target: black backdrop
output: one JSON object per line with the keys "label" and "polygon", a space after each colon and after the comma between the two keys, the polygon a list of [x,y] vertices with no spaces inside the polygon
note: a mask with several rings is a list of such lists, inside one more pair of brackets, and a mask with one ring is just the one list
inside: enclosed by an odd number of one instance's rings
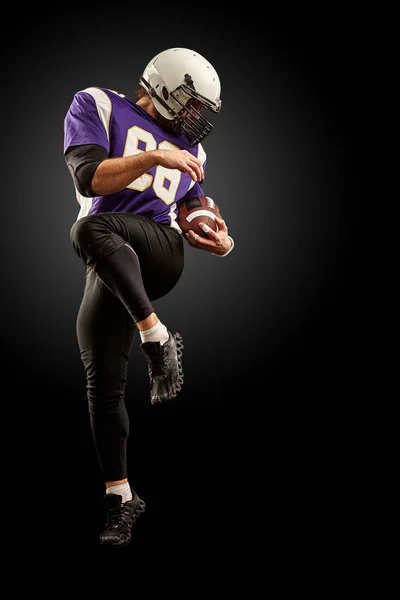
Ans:
{"label": "black backdrop", "polygon": [[[147,503],[147,511],[136,527],[134,542],[117,560],[135,566],[132,587],[150,564],[155,574],[168,565],[171,587],[189,573],[200,582],[211,573],[231,579],[246,566],[282,565],[310,544],[314,550],[326,540],[320,529],[321,520],[330,538],[339,524],[335,513],[325,522],[332,498],[344,491],[338,461],[347,438],[352,396],[359,383],[358,348],[362,346],[358,220],[361,202],[359,150],[363,128],[363,33],[357,19],[315,13],[278,21],[253,12],[246,16],[231,12],[228,17],[187,7],[178,18],[116,6],[84,11],[65,5],[56,16],[39,7],[9,19],[12,42],[3,42],[6,69],[3,74],[2,215],[3,276],[2,281],[3,403],[13,414],[3,419],[8,451],[5,459],[13,493],[24,505],[22,530],[18,537],[19,555],[27,559],[45,551],[54,566],[60,556],[72,575],[104,556],[97,544],[102,483],[90,437],[82,369],[75,337],[75,322],[85,275],[69,243],[69,230],[78,213],[71,182],[62,154],[64,116],[75,91],[97,84],[133,96],[141,70],[155,53],[172,45],[195,48],[212,62],[221,76],[223,111],[213,119],[214,130],[204,144],[208,157],[205,191],[219,204],[236,243],[234,251],[224,260],[187,247],[186,269],[179,285],[155,306],[164,322],[184,336],[185,385],[180,395],[167,406],[150,406],[147,376],[138,344],[133,349],[127,399],[131,420],[129,459],[131,483]],[[93,579],[102,579],[102,572],[94,570]]]}

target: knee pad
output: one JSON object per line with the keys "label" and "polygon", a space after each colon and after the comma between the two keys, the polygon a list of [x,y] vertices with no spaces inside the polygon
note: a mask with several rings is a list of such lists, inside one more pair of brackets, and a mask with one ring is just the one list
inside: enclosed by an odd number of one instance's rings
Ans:
{"label": "knee pad", "polygon": [[70,233],[70,239],[73,247],[78,256],[88,265],[95,263],[101,259],[113,253],[125,243],[123,239],[111,229],[107,221],[103,219],[101,215],[90,215],[81,218],[76,221],[71,228]]}

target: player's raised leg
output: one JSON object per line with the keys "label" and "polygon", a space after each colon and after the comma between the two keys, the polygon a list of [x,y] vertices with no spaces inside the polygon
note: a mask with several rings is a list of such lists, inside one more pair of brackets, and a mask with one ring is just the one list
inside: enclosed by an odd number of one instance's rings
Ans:
{"label": "player's raised leg", "polygon": [[[100,214],[82,218],[75,223],[71,230],[71,240],[77,253],[85,263],[93,268],[100,279],[125,307],[139,329],[142,343],[141,347],[147,360],[150,382],[150,395],[152,403],[161,402],[175,397],[182,387],[183,380],[182,357],[183,342],[179,333],[172,334],[161,321],[157,315],[150,298],[155,299],[161,297],[170,291],[180,276],[183,266],[180,253],[173,250],[182,243],[180,236],[170,228],[166,228],[138,215],[126,214],[108,214],[106,218]],[[168,268],[163,267],[168,260]]]}

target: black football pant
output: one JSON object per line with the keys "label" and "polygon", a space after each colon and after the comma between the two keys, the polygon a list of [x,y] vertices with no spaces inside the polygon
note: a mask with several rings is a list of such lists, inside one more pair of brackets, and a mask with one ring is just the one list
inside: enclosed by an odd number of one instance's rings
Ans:
{"label": "black football pant", "polygon": [[183,237],[173,228],[156,223],[145,217],[128,213],[105,213],[81,218],[72,225],[70,236],[73,247],[86,266],[86,281],[82,300],[77,317],[77,337],[82,361],[85,369],[90,423],[95,446],[105,482],[128,478],[127,465],[127,443],[129,432],[129,421],[125,401],[125,390],[129,357],[137,328],[135,322],[144,319],[154,311],[151,302],[166,295],[177,283],[183,270],[184,260]]}

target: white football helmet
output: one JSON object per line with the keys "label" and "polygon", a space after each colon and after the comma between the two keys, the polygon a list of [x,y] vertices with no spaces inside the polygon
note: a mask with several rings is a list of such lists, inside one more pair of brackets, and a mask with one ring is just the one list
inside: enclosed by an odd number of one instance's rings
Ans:
{"label": "white football helmet", "polygon": [[148,63],[140,79],[140,85],[147,91],[159,113],[170,122],[176,132],[183,135],[192,146],[203,140],[211,131],[213,126],[200,112],[204,108],[216,113],[221,111],[221,86],[219,77],[213,66],[201,55],[197,52],[186,48],[170,48],[159,53]]}

